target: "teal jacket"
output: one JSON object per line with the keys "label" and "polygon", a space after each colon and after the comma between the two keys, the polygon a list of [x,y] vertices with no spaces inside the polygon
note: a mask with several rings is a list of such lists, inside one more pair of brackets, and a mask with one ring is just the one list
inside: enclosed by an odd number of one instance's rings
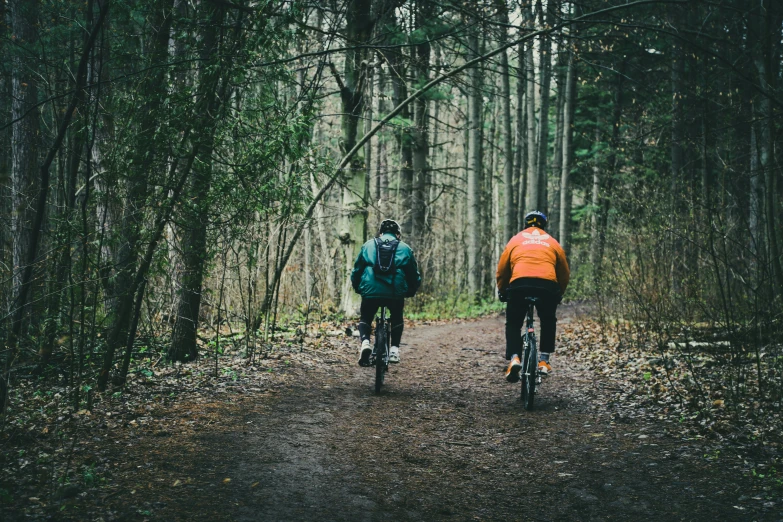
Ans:
{"label": "teal jacket", "polygon": [[[412,249],[405,243],[400,241],[394,256],[394,270],[388,274],[376,274],[373,268],[376,260],[376,246],[373,238],[365,243],[355,261],[351,276],[352,288],[364,298],[396,298],[413,297],[421,284],[421,278]],[[393,240],[397,238],[391,233],[382,234],[381,239]]]}

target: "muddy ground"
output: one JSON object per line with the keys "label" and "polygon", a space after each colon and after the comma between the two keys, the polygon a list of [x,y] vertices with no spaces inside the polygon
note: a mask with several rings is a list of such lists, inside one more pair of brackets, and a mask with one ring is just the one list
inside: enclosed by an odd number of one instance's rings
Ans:
{"label": "muddy ground", "polygon": [[[711,455],[708,441],[681,436],[670,423],[629,415],[608,404],[616,382],[594,376],[581,361],[585,357],[565,347],[553,359],[555,371],[539,391],[534,412],[523,411],[518,386],[503,381],[503,317],[491,317],[475,321],[411,327],[404,334],[401,364],[391,368],[381,395],[373,394],[373,370],[355,365],[355,339],[346,339],[341,350],[288,361],[282,380],[232,393],[230,382],[223,399],[199,404],[178,403],[173,411],[151,410],[167,420],[145,430],[90,433],[91,446],[114,447],[111,463],[102,461],[110,480],[104,487],[75,493],[71,500],[49,501],[35,497],[44,508],[12,511],[4,519],[240,521],[557,520],[783,520],[780,499],[744,475],[741,456]],[[565,332],[580,316],[572,306],[561,311],[560,330]],[[198,430],[177,430],[189,422],[199,424]]]}

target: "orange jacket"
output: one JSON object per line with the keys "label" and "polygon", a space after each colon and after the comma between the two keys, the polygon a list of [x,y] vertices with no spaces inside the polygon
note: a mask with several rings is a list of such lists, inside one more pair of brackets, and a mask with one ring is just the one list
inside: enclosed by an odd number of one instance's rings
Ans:
{"label": "orange jacket", "polygon": [[496,277],[498,289],[502,292],[516,279],[525,277],[545,279],[559,283],[561,294],[565,293],[570,277],[570,272],[565,253],[558,241],[539,228],[529,227],[516,235],[509,241],[498,263]]}

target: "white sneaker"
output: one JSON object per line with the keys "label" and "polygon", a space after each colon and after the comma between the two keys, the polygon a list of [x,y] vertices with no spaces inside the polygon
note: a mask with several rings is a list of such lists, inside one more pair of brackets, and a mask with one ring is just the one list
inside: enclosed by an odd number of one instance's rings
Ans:
{"label": "white sneaker", "polygon": [[389,359],[389,363],[399,363],[400,361],[400,351],[399,347],[393,346],[391,348],[390,346]]}
{"label": "white sneaker", "polygon": [[358,362],[360,366],[369,366],[369,362],[371,353],[372,353],[372,349],[370,345],[370,341],[366,339],[362,341],[359,351],[360,358]]}

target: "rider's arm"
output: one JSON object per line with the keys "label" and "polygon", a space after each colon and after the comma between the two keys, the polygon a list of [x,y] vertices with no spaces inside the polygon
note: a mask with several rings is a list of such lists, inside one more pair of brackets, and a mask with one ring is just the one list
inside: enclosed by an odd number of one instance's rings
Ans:
{"label": "rider's arm", "polygon": [[555,268],[557,280],[561,290],[561,296],[565,293],[567,287],[570,279],[570,270],[565,253],[561,246],[558,244],[556,248],[556,255],[557,259]]}
{"label": "rider's arm", "polygon": [[419,288],[421,281],[421,276],[418,270],[418,266],[413,251],[410,249],[410,259],[404,268],[405,276],[408,288],[408,295],[405,297],[413,297]]}
{"label": "rider's arm", "polygon": [[504,292],[510,283],[510,279],[512,274],[511,260],[510,259],[512,248],[510,248],[511,242],[509,242],[501,255],[498,263],[496,275],[497,287],[500,293]]}
{"label": "rider's arm", "polygon": [[354,267],[351,274],[351,280],[352,286],[355,292],[359,293],[359,286],[365,266],[367,266],[366,259],[366,245],[363,245],[354,263]]}

